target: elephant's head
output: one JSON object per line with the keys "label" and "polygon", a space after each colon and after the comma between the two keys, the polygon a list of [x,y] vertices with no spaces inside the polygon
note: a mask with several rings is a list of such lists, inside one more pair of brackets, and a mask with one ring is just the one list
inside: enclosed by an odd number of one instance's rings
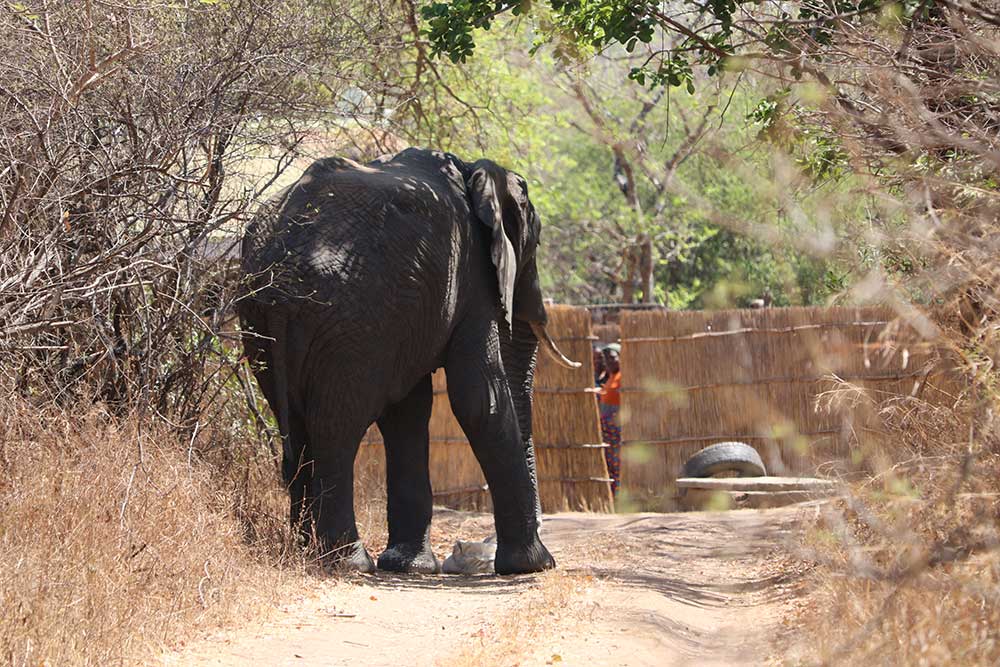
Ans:
{"label": "elephant's head", "polygon": [[559,363],[570,368],[578,368],[581,364],[569,360],[560,352],[546,330],[547,316],[540,287],[536,259],[540,230],[540,220],[529,198],[527,183],[522,177],[487,160],[481,160],[472,165],[466,182],[474,214],[490,230],[491,245],[490,252],[497,276],[500,298],[507,326],[501,326],[502,358],[517,416],[526,459],[536,492],[535,512],[539,520],[541,515],[532,432],[531,408],[534,367],[539,343]]}
{"label": "elephant's head", "polygon": [[491,255],[496,271],[501,302],[508,326],[513,334],[519,327],[517,323],[526,324],[540,343],[556,362],[569,368],[579,368],[581,363],[568,360],[558,349],[546,330],[547,319],[540,287],[536,260],[541,224],[537,213],[528,196],[528,186],[524,178],[488,160],[481,160],[473,164],[468,181],[471,202],[476,217],[491,230]]}

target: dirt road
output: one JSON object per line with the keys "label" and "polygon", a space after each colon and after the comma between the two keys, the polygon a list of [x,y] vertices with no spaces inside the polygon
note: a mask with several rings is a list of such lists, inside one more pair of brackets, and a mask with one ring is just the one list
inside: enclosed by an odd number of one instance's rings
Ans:
{"label": "dirt road", "polygon": [[[404,577],[383,574],[317,581],[315,593],[280,610],[275,619],[216,636],[164,657],[163,665],[234,667],[238,665],[317,667],[340,665],[391,666],[536,665],[735,665],[763,663],[784,644],[782,620],[801,600],[802,581],[781,547],[796,532],[807,506],[762,511],[746,510],[718,513],[605,515],[568,513],[546,516],[543,535],[559,564],[559,570],[529,577]],[[435,516],[435,532],[446,537],[481,538],[490,532],[490,516],[444,511]]]}

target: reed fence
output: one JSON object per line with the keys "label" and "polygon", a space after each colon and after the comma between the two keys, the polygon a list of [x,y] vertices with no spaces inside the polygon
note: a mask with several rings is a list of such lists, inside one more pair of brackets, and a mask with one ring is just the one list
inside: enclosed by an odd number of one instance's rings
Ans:
{"label": "reed fence", "polygon": [[620,335],[620,326],[616,323],[605,323],[603,324],[597,324],[593,325],[593,329],[595,341],[602,345],[610,343],[618,342]]}
{"label": "reed fence", "polygon": [[[540,351],[535,376],[533,423],[541,500],[544,511],[612,511],[613,505],[604,457],[598,414],[594,394],[587,392],[593,381],[591,317],[587,309],[564,306],[548,306],[549,332],[566,355],[583,363],[581,369],[571,370],[561,367]],[[470,446],[449,405],[445,373],[439,370],[433,377],[435,395],[430,423],[430,471],[435,503],[457,509],[490,510],[491,506],[489,491]],[[363,440],[356,463],[356,478],[370,484],[374,480],[384,480],[384,452],[380,433],[374,424]]]}
{"label": "reed fence", "polygon": [[878,396],[915,394],[937,401],[953,400],[955,388],[935,349],[909,329],[897,329],[895,314],[886,308],[773,308],[756,310],[622,312],[622,392],[623,449],[622,486],[631,504],[648,509],[674,510],[674,482],[686,460],[703,447],[725,440],[744,441],[758,449],[770,474],[810,474],[822,463],[850,460],[851,448],[861,440],[880,437],[875,418],[864,401],[834,409],[819,409],[817,399],[822,393],[851,386],[871,391]]}

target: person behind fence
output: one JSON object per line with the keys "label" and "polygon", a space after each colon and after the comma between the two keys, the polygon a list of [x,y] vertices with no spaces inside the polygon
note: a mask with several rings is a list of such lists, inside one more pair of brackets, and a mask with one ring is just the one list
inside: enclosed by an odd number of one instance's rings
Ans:
{"label": "person behind fence", "polygon": [[620,344],[609,344],[603,350],[606,379],[598,392],[599,400],[602,435],[603,441],[606,446],[604,450],[609,476],[611,478],[612,492],[616,494],[619,486],[620,474],[621,427],[619,422],[621,376],[619,359],[620,353]]}
{"label": "person behind fence", "polygon": [[595,388],[599,389],[607,379],[607,373],[604,362],[603,347],[596,345],[593,348],[594,382]]}

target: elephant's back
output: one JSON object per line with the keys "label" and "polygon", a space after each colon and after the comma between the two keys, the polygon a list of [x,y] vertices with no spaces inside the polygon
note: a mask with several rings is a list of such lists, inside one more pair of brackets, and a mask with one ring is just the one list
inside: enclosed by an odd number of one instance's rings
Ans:
{"label": "elephant's back", "polygon": [[314,308],[333,306],[343,311],[359,312],[381,302],[395,303],[399,312],[386,314],[406,330],[430,323],[409,320],[432,318],[436,329],[446,328],[455,315],[458,278],[469,238],[469,211],[458,170],[442,167],[440,161],[427,163],[395,162],[365,166],[339,157],[315,161],[292,187],[248,228],[244,243],[243,268],[250,277],[253,299],[266,303],[283,302],[291,306]]}

